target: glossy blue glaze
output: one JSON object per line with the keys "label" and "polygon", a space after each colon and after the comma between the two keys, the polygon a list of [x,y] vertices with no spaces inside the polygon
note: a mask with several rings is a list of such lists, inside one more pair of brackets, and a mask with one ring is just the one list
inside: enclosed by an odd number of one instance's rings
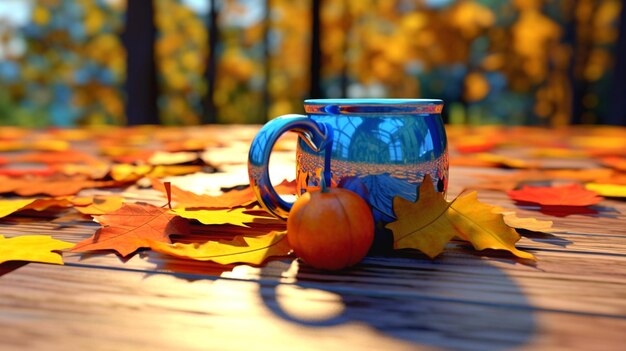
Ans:
{"label": "glossy blue glaze", "polygon": [[335,185],[350,176],[350,184],[361,183],[367,190],[367,200],[371,206],[376,220],[386,223],[394,219],[392,205],[393,197],[398,195],[412,201],[416,200],[418,186],[426,173],[430,174],[438,190],[445,191],[448,175],[448,160],[446,134],[441,116],[443,101],[434,99],[317,99],[304,101],[306,115],[289,115],[280,117],[269,122],[262,128],[253,141],[249,156],[249,168],[250,182],[262,206],[278,217],[286,218],[291,205],[280,198],[269,183],[268,164],[271,148],[281,134],[291,129],[300,135],[297,148],[296,178],[299,193],[320,187],[321,177],[325,177],[327,184]]}

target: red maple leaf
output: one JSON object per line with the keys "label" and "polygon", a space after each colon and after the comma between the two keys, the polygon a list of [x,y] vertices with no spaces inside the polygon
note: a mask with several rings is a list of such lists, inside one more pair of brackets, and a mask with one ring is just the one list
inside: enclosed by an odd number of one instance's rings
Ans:
{"label": "red maple leaf", "polygon": [[188,222],[184,219],[171,213],[166,209],[147,204],[124,204],[121,208],[111,213],[94,217],[96,221],[103,225],[92,237],[77,244],[71,251],[81,252],[95,250],[114,250],[124,257],[143,247],[149,247],[149,240],[170,243],[170,234],[189,234]]}
{"label": "red maple leaf", "polygon": [[588,206],[596,204],[603,200],[596,192],[588,190],[579,184],[574,183],[569,185],[546,187],[523,186],[521,190],[511,190],[507,193],[511,199],[521,202],[525,202],[538,204],[546,206]]}

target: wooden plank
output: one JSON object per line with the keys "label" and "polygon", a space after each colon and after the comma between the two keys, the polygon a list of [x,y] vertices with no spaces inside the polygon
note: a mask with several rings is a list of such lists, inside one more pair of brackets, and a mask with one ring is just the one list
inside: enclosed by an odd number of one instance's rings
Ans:
{"label": "wooden plank", "polygon": [[191,281],[164,274],[147,275],[130,272],[32,264],[20,269],[20,274],[9,274],[1,278],[3,288],[0,294],[0,336],[6,349],[63,349],[71,348],[110,349],[178,349],[191,350],[215,347],[221,350],[252,348],[283,349],[284,344],[298,350],[346,347],[357,350],[375,350],[383,348],[409,349],[434,346],[465,350],[510,348],[547,349],[552,348],[587,349],[593,345],[601,345],[605,349],[618,349],[623,341],[626,320],[603,316],[527,308],[513,304],[487,304],[422,298],[419,294],[414,296],[384,294],[388,290],[330,289],[321,286],[302,287],[279,283],[249,282],[226,279]]}

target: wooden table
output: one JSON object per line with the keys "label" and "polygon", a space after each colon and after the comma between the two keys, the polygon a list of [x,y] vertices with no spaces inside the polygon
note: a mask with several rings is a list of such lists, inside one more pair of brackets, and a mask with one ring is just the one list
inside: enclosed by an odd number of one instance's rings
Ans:
{"label": "wooden table", "polygon": [[[529,350],[624,350],[626,342],[626,202],[608,199],[601,206],[612,209],[593,215],[548,216],[532,209],[519,208],[501,191],[479,190],[480,201],[516,210],[519,215],[553,221],[555,230],[550,233],[525,232],[518,246],[537,255],[536,265],[523,264],[509,255],[477,252],[460,242],[453,242],[442,255],[432,261],[422,254],[368,258],[350,270],[333,273],[320,272],[292,260],[273,261],[262,267],[243,265],[226,266],[168,258],[145,250],[124,261],[114,254],[64,253],[65,266],[17,262],[0,264],[0,350],[404,350],[427,349],[480,350],[524,349]],[[209,127],[215,138],[221,136],[226,145],[212,150],[214,157],[222,156],[221,169],[227,170],[230,183],[245,180],[246,146],[257,127]],[[1,219],[0,233],[8,237],[25,234],[42,234],[77,243],[95,233],[96,223],[61,227],[46,220]],[[508,169],[451,166],[449,196],[454,196],[470,185],[479,182],[482,174],[510,174]],[[292,158],[292,151],[279,153],[278,164],[272,164],[273,173],[289,176],[294,166],[281,167]],[[128,197],[154,199],[151,192],[133,188],[122,193]],[[552,160],[556,164],[576,162],[576,167],[595,166],[593,159]],[[208,186],[201,178],[181,177],[180,186]],[[507,152],[520,153],[513,147]]]}

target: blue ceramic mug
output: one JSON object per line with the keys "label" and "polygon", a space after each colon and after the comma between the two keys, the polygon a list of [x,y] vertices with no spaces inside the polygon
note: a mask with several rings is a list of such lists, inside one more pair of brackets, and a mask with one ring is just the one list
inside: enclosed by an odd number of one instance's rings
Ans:
{"label": "blue ceramic mug", "polygon": [[261,205],[269,212],[280,218],[287,218],[292,204],[285,201],[277,194],[270,182],[268,167],[271,150],[278,138],[287,131],[293,131],[299,134],[297,149],[296,167],[297,193],[301,194],[308,190],[319,187],[322,176],[328,185],[340,185],[354,189],[369,202],[376,221],[386,223],[395,220],[392,206],[393,198],[398,195],[413,201],[417,198],[417,188],[426,174],[430,174],[435,186],[440,191],[445,191],[448,177],[448,156],[446,135],[442,118],[443,101],[436,99],[313,99],[304,101],[305,115],[285,115],[272,120],[263,126],[254,139],[249,152],[248,166],[250,183]]}

